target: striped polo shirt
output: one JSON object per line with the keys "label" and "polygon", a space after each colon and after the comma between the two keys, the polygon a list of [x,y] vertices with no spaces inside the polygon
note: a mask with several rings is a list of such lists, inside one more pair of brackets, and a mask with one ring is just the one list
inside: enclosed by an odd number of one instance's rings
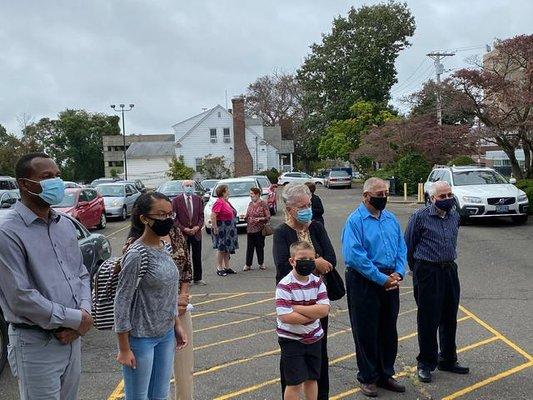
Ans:
{"label": "striped polo shirt", "polygon": [[[308,278],[307,283],[299,282],[291,271],[278,283],[276,291],[276,310],[278,317],[282,315],[293,313],[292,305],[310,305],[321,304],[330,305],[325,285],[321,279],[312,274]],[[324,333],[319,320],[318,319],[307,324],[285,324],[277,317],[277,332],[278,336],[287,339],[298,340],[306,344],[311,344],[321,339]]]}

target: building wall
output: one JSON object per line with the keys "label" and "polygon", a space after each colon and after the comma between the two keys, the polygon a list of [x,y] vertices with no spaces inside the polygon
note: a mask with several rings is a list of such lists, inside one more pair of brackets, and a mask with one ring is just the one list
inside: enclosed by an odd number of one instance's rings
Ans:
{"label": "building wall", "polygon": [[128,170],[128,179],[132,180],[137,179],[142,180],[145,185],[150,188],[156,188],[169,179],[166,173],[169,169],[169,164],[172,158],[173,157],[153,157],[155,158],[141,159],[129,159],[127,164]]}
{"label": "building wall", "polygon": [[[227,162],[228,167],[233,167],[234,157],[233,149],[234,145],[232,119],[232,115],[222,108],[215,111],[191,132],[181,140],[176,148],[176,157],[182,156],[186,165],[192,168],[196,169],[196,159],[201,159],[210,154],[217,157],[223,156]],[[217,129],[217,143],[211,143],[210,136],[210,128]],[[230,139],[229,143],[225,143],[223,139],[223,128],[229,128],[230,132]],[[176,128],[176,141],[183,135],[182,130]]]}

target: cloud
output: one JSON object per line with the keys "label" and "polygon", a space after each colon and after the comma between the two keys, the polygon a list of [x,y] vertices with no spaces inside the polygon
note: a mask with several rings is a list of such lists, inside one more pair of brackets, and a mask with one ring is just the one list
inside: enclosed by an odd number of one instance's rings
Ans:
{"label": "cloud", "polygon": [[[247,85],[261,75],[269,73],[276,69],[291,72],[298,68],[313,42],[319,42],[321,33],[329,31],[334,16],[345,15],[353,1],[330,0],[326,1],[282,0],[260,1],[245,0],[195,1],[138,1],[68,0],[49,2],[20,0],[15,2],[3,2],[0,9],[0,122],[12,131],[18,130],[16,116],[24,113],[31,114],[34,118],[53,117],[66,108],[83,108],[91,111],[111,113],[109,103],[135,103],[135,108],[127,117],[127,131],[134,133],[169,133],[172,124],[218,103],[224,105],[226,90],[229,97],[245,92]],[[408,1],[417,21],[417,31],[412,41],[413,45],[398,58],[397,65],[399,82],[394,93],[397,98],[417,88],[423,79],[433,74],[430,61],[424,61],[427,51],[491,43],[495,37],[503,38],[531,31],[530,17],[533,13],[533,3],[526,0],[509,2],[476,0],[467,2],[456,0],[442,2]],[[446,61],[446,68],[465,66],[465,56],[484,50],[475,49],[470,52],[463,52]],[[422,63],[422,67],[414,74],[416,67]]]}

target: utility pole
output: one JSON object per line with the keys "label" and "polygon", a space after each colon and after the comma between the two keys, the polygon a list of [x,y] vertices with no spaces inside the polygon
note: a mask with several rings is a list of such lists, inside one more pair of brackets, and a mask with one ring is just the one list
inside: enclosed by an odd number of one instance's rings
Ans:
{"label": "utility pole", "polygon": [[132,110],[134,106],[134,104],[129,104],[129,109],[125,109],[125,104],[119,104],[120,110],[117,110],[115,104],[109,106],[116,112],[121,112],[122,120],[123,145],[124,170],[124,180],[128,180],[127,169],[126,143],[126,136],[125,125],[124,112],[127,112]]}
{"label": "utility pole", "polygon": [[441,76],[444,71],[444,66],[440,61],[446,57],[454,56],[456,53],[433,52],[426,55],[434,60],[435,70],[436,71],[437,89],[436,96],[437,94],[437,120],[439,125],[442,125],[442,110],[441,85]]}

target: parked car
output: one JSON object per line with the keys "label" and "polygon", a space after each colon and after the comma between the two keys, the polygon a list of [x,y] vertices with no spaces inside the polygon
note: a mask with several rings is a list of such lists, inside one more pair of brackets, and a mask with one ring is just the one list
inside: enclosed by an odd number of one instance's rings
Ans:
{"label": "parked car", "polygon": [[[238,178],[224,179],[219,181],[213,190],[214,193],[219,185],[227,185],[229,189],[229,203],[236,209],[238,218],[237,225],[238,228],[243,228],[247,226],[245,217],[250,200],[250,189],[254,187],[262,188],[257,179],[253,177],[242,177]],[[217,198],[213,195],[205,206],[204,211],[204,223],[207,233],[211,233],[211,210]]]}
{"label": "parked car", "polygon": [[103,197],[93,188],[77,188],[75,189],[66,189],[63,201],[59,204],[52,206],[57,210],[68,214],[83,224],[88,229],[92,228],[103,229],[107,226],[107,220],[105,210],[105,205]]}
{"label": "parked car", "polygon": [[137,190],[141,193],[145,193],[147,190],[143,182],[139,179],[135,179],[135,180],[127,180],[120,181],[120,182],[133,184]]}
{"label": "parked car", "polygon": [[[172,200],[180,195],[184,193],[184,188],[183,184],[184,180],[172,180],[166,182],[157,188],[157,191],[166,195]],[[193,180],[194,188],[194,193],[199,196],[203,198],[205,191],[201,184]]]}
{"label": "parked car", "polygon": [[106,216],[113,218],[119,218],[124,221],[131,214],[135,201],[141,194],[132,183],[116,182],[114,183],[106,183],[98,185],[96,189],[103,198],[104,200]]}
{"label": "parked car", "polygon": [[203,188],[204,188],[205,192],[203,197],[204,203],[207,203],[212,195],[213,195],[212,191],[213,189],[219,181],[219,179],[205,179],[200,182],[200,183]]}
{"label": "parked car", "polygon": [[0,190],[0,215],[1,215],[8,212],[16,203],[20,198],[20,194],[16,191],[10,190]]}
{"label": "parked car", "polygon": [[18,186],[16,179],[12,177],[4,176],[0,176],[0,191],[11,191],[15,190],[16,191],[19,189]]}
{"label": "parked car", "polygon": [[[111,256],[111,246],[109,240],[103,235],[95,233],[91,233],[78,221],[66,214],[62,214],[73,222],[76,229],[78,244],[81,250],[84,264],[88,270],[91,277],[97,267]],[[7,362],[7,346],[8,342],[7,325],[1,309],[0,310],[0,375]],[[0,219],[4,216],[0,215]]]}
{"label": "parked car", "polygon": [[284,185],[295,182],[300,183],[313,182],[317,185],[324,185],[324,180],[319,177],[313,177],[306,173],[302,172],[288,172],[284,173],[279,177],[278,182],[279,185]]}
{"label": "parked car", "polygon": [[430,202],[429,189],[432,183],[438,181],[447,181],[451,186],[455,197],[457,209],[463,223],[473,218],[507,217],[511,217],[514,222],[521,224],[526,223],[528,218],[528,199],[526,193],[515,186],[516,180],[508,180],[491,168],[472,166],[460,166],[454,167],[438,166],[433,169],[424,185],[424,192],[426,204]]}
{"label": "parked car", "polygon": [[120,178],[100,178],[93,180],[89,186],[95,188],[99,185],[101,184],[108,183],[112,183],[120,181]]}
{"label": "parked car", "polygon": [[262,190],[262,198],[266,197],[267,204],[268,204],[271,215],[275,215],[277,212],[277,190],[278,184],[272,184],[268,177],[264,175],[256,175],[254,176],[250,176],[251,178],[255,178],[259,183]]}
{"label": "parked car", "polygon": [[64,181],[65,189],[78,188],[82,188],[83,186],[75,182],[71,181]]}
{"label": "parked car", "polygon": [[351,188],[352,186],[352,179],[350,175],[344,170],[331,170],[326,176],[324,180],[324,185],[328,188],[336,187],[340,187]]}

